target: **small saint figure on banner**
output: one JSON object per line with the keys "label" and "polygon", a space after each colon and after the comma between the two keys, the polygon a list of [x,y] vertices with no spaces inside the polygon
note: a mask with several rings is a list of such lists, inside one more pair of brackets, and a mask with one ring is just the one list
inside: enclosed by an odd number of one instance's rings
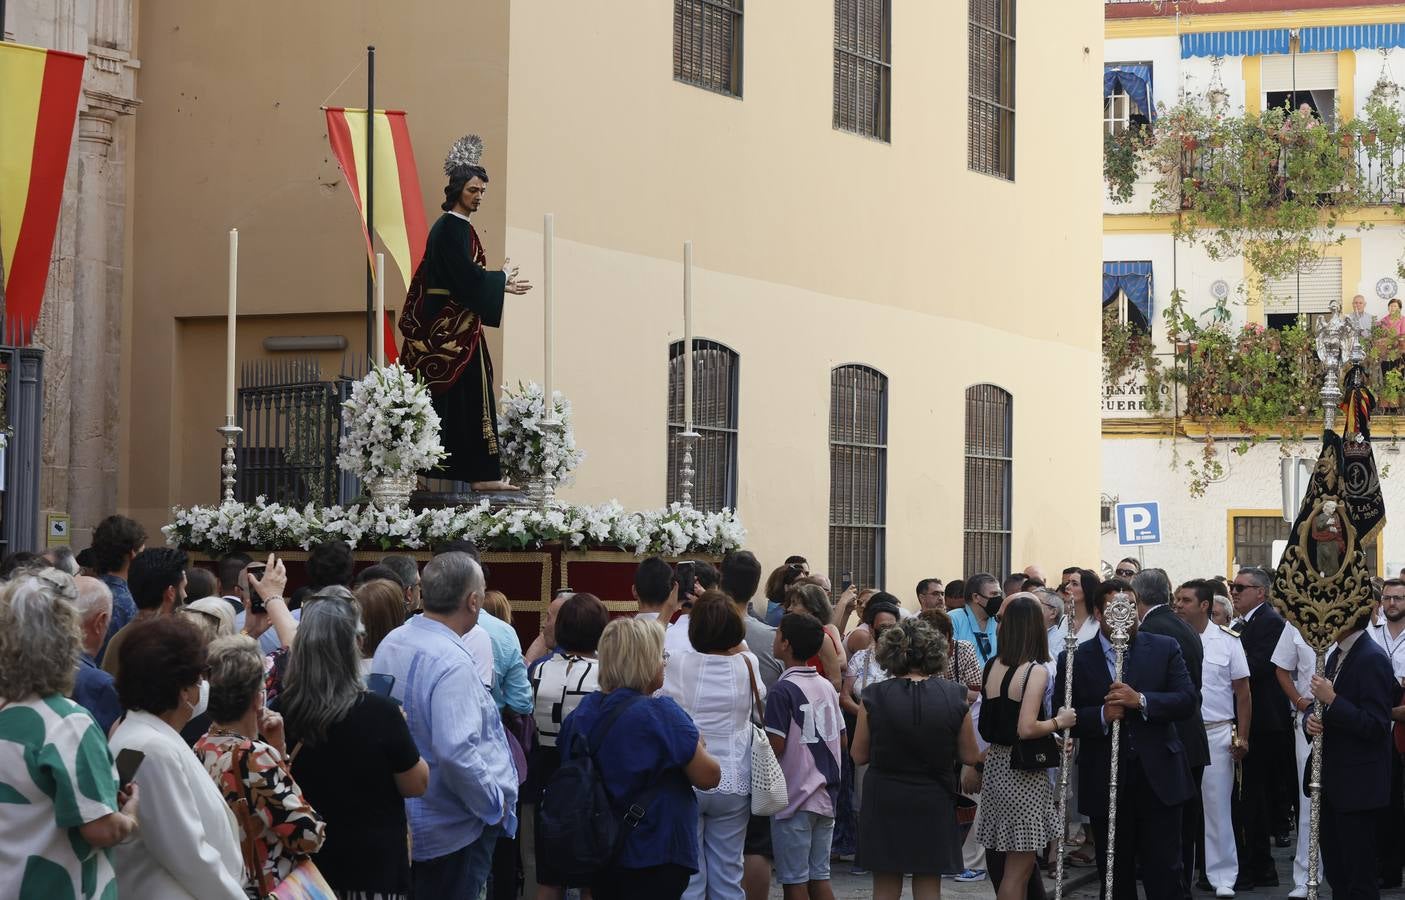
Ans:
{"label": "small saint figure on banner", "polygon": [[482,328],[501,325],[505,294],[524,295],[533,284],[518,277],[518,270],[506,259],[501,269],[488,269],[485,250],[469,217],[479,209],[490,178],[481,163],[483,143],[477,135],[466,135],[453,145],[444,163],[447,182],[441,216],[429,231],[424,256],[410,284],[400,326],[405,339],[400,362],[427,381],[441,425],[441,441],[448,455],[434,475],[469,483],[474,491],[507,491],[516,489],[503,478],[498,442],[497,420],[493,392],[494,372]]}
{"label": "small saint figure on banner", "polygon": [[1331,576],[1340,570],[1346,547],[1343,525],[1336,500],[1326,500],[1314,520],[1311,532],[1311,537],[1315,545],[1315,561],[1318,572],[1324,576]]}

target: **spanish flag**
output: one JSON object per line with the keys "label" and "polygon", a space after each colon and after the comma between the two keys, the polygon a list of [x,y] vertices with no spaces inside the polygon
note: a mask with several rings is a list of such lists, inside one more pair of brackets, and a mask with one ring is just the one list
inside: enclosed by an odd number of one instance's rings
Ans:
{"label": "spanish flag", "polygon": [[[379,234],[407,286],[410,282],[424,252],[428,231],[417,172],[404,111],[376,110],[374,118],[374,231]],[[373,260],[371,231],[367,228],[364,199],[366,192],[366,109],[326,108],[329,143],[346,177],[361,217],[368,254]],[[398,355],[394,331],[387,315],[384,340],[386,361],[394,361]]]}
{"label": "spanish flag", "polygon": [[0,262],[3,266],[6,325],[11,340],[27,343],[38,319],[47,278],[76,117],[85,60],[85,56],[0,41],[0,198]]}

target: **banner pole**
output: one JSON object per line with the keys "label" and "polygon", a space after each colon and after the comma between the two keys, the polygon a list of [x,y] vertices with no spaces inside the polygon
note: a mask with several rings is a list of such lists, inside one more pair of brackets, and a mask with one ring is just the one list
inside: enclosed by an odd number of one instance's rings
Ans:
{"label": "banner pole", "polygon": [[[367,85],[366,145],[366,173],[365,210],[368,236],[373,248],[375,238],[374,197],[375,49],[374,45],[368,45],[367,50],[368,80]],[[368,256],[366,279],[366,352],[368,361],[374,360],[376,329],[374,306],[375,289],[373,264]]]}

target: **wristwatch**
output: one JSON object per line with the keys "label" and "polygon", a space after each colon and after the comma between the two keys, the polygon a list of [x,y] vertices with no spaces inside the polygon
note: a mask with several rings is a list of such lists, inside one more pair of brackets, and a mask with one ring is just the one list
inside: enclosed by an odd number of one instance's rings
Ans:
{"label": "wristwatch", "polygon": [[1144,717],[1147,715],[1147,700],[1144,693],[1139,693],[1138,698],[1141,711]]}

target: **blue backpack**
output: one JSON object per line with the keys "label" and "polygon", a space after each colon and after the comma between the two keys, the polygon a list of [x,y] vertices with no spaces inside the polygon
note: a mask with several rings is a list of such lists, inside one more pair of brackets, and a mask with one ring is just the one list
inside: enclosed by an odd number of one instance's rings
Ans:
{"label": "blue backpack", "polygon": [[614,802],[607,790],[596,758],[605,736],[623,713],[645,698],[637,695],[619,703],[593,727],[588,740],[581,734],[573,734],[571,759],[562,764],[547,780],[538,803],[535,830],[537,854],[550,859],[567,886],[587,886],[596,876],[610,867],[631,830],[644,818],[649,802],[665,779],[655,779],[653,784],[627,802]]}

